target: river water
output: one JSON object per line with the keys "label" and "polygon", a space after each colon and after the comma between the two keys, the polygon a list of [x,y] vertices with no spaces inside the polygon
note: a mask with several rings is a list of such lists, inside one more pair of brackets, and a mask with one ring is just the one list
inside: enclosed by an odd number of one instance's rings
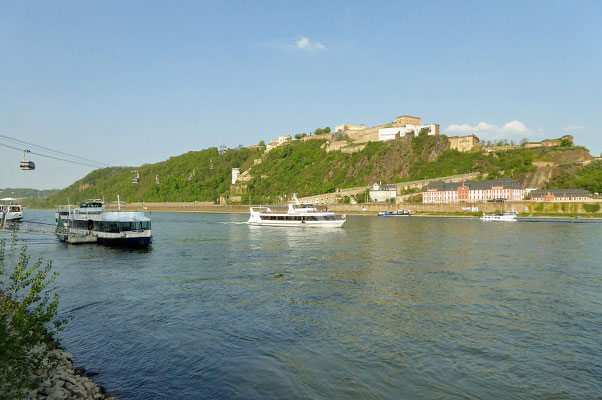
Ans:
{"label": "river water", "polygon": [[[99,373],[94,379],[119,399],[273,399],[526,398],[602,398],[602,224],[536,223],[485,223],[475,219],[350,217],[343,229],[262,228],[246,226],[247,215],[167,213],[152,213],[154,241],[151,251],[116,249],[93,245],[64,245],[49,237],[28,235],[31,255],[53,260],[61,294],[60,315],[74,317],[62,333],[62,345],[74,355],[74,363]],[[26,220],[53,222],[52,211],[26,211]]]}

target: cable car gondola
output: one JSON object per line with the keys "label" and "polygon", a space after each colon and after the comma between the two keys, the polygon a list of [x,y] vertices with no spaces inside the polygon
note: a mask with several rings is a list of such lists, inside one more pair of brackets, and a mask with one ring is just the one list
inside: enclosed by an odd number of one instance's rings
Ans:
{"label": "cable car gondola", "polygon": [[25,158],[26,153],[30,153],[30,150],[24,150],[22,159],[20,163],[20,168],[23,170],[34,170],[35,168],[35,163],[31,161],[26,161]]}
{"label": "cable car gondola", "polygon": [[137,170],[132,172],[136,172],[136,177],[131,179],[131,181],[134,185],[135,184],[139,183],[139,174]]}
{"label": "cable car gondola", "polygon": [[159,177],[157,174],[156,177],[155,181],[156,185],[159,185],[160,183]]}

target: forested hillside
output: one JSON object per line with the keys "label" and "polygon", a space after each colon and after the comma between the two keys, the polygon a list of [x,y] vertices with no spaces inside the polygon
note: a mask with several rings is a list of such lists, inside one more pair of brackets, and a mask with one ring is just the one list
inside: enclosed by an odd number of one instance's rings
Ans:
{"label": "forested hillside", "polygon": [[[114,201],[119,193],[123,201],[216,201],[222,196],[231,196],[232,200],[247,203],[250,195],[253,202],[271,203],[283,195],[295,192],[302,196],[335,191],[337,188],[370,185],[376,182],[391,183],[461,174],[480,171],[482,179],[506,176],[519,180],[527,186],[539,170],[534,161],[552,164],[571,165],[554,174],[550,168],[543,183],[553,178],[550,184],[556,187],[581,187],[592,190],[600,185],[600,163],[596,162],[583,169],[578,163],[591,158],[587,150],[581,147],[523,148],[485,153],[479,151],[464,153],[449,149],[447,137],[420,135],[416,137],[409,136],[386,142],[370,142],[360,151],[351,154],[338,151],[325,152],[326,139],[296,140],[276,148],[264,154],[264,148],[231,149],[220,155],[215,148],[187,153],[159,163],[133,167],[114,167],[97,170],[43,202],[32,205],[47,206],[89,198],[103,198],[107,201]],[[250,179],[231,187],[231,168],[238,168],[250,175]],[[130,181],[136,176],[135,170],[139,172],[139,183],[135,184]]]}
{"label": "forested hillside", "polygon": [[[249,168],[255,158],[261,156],[262,150],[245,148],[238,150],[231,149],[220,155],[215,147],[200,151],[192,151],[155,164],[148,164],[138,167],[112,167],[96,170],[43,202],[33,202],[32,206],[51,206],[64,203],[68,200],[73,203],[83,199],[96,198],[112,201],[116,200],[118,193],[123,201],[213,201],[229,191],[231,180],[231,169],[237,167],[243,169]],[[135,184],[131,181],[136,175],[136,170],[139,174],[139,183]]]}

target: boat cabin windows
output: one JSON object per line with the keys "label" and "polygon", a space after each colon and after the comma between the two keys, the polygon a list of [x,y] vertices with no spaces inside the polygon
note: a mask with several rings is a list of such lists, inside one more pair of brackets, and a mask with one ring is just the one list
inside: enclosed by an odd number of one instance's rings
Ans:
{"label": "boat cabin windows", "polygon": [[80,202],[79,205],[80,208],[90,208],[103,207],[103,203],[102,202],[94,201],[86,201],[84,202]]}
{"label": "boat cabin windows", "polygon": [[122,222],[102,221],[96,223],[99,224],[100,231],[118,233],[116,232],[136,231],[147,230],[151,229],[151,221],[142,221]]}
{"label": "boat cabin windows", "polygon": [[126,222],[79,220],[72,220],[72,228],[90,230],[90,226],[95,231],[113,233],[117,233],[131,231],[139,231],[151,229],[151,221],[138,221]]}
{"label": "boat cabin windows", "polygon": [[298,216],[282,215],[262,215],[259,217],[263,220],[274,221],[274,220],[279,221],[328,221],[337,220],[336,216],[332,215],[321,216],[309,215]]}

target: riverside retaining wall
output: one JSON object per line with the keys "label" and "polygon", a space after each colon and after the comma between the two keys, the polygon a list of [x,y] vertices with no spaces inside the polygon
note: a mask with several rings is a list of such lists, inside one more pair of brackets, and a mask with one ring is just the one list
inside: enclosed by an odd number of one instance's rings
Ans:
{"label": "riverside retaining wall", "polygon": [[[478,207],[478,212],[515,211],[522,213],[552,213],[565,214],[570,213],[591,214],[599,217],[602,216],[602,200],[598,199],[586,202],[556,203],[546,203],[531,201],[523,201],[499,203],[483,203],[469,204],[465,203],[453,204],[432,204],[410,203],[395,204],[383,203],[357,204],[334,204],[326,206],[336,213],[376,215],[379,211],[395,211],[400,209],[429,213],[447,213],[470,212],[465,208]],[[122,205],[121,209],[125,211],[166,212],[195,212],[218,213],[249,213],[249,205],[228,205],[224,206],[187,203],[148,203],[133,203]],[[592,213],[584,208],[584,204],[600,205],[600,209]],[[117,210],[117,205],[107,205],[108,210]],[[286,207],[286,204],[280,204],[279,207]]]}

